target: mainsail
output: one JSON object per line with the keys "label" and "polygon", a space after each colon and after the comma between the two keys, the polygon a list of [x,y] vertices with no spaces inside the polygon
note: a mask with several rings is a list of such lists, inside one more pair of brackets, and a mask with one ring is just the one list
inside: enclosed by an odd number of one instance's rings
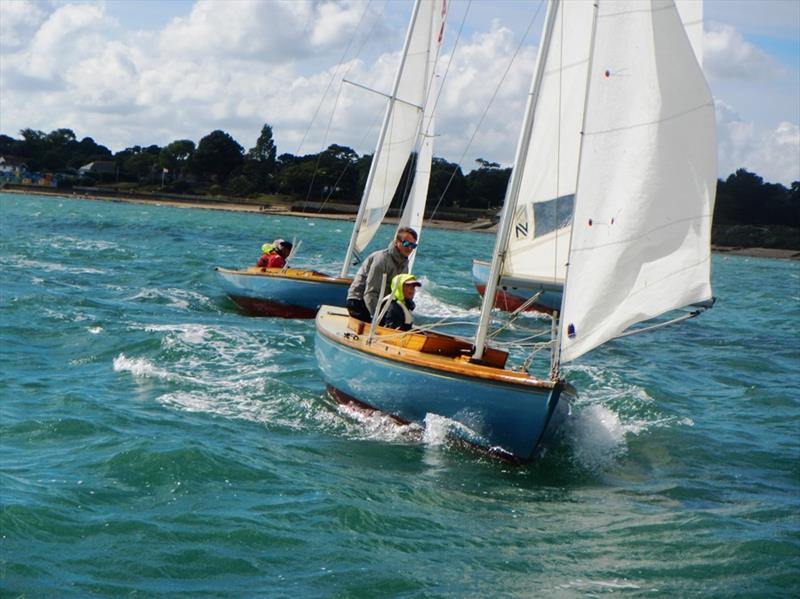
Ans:
{"label": "mainsail", "polygon": [[561,361],[572,360],[624,331],[631,325],[681,307],[710,299],[710,234],[716,185],[717,163],[714,104],[712,96],[672,0],[650,0],[634,3],[617,0],[603,0],[598,7],[569,262],[561,319]]}
{"label": "mainsail", "polygon": [[417,145],[423,122],[423,115],[433,78],[433,68],[439,47],[445,15],[445,0],[417,0],[407,35],[393,90],[389,99],[378,142],[351,240],[342,270],[342,276],[346,275],[353,252],[359,253],[367,246],[377,231],[394,195],[409,157]]}

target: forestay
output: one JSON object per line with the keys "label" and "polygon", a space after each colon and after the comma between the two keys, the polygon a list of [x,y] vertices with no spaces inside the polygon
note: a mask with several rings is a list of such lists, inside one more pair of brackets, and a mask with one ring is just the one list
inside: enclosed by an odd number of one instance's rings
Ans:
{"label": "forestay", "polygon": [[717,162],[713,99],[672,0],[649,0],[634,3],[614,0],[604,0],[599,3],[588,95],[568,271],[562,310],[561,361],[570,361],[624,331],[628,326],[690,304],[710,299],[710,232],[716,184]]}

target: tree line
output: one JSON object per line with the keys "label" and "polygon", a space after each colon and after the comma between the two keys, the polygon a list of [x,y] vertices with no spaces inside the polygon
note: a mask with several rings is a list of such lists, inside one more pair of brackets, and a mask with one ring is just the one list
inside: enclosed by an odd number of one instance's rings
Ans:
{"label": "tree line", "polygon": [[[184,139],[174,141],[165,146],[133,146],[114,153],[88,136],[79,141],[72,130],[63,128],[46,133],[31,129],[20,131],[21,140],[0,134],[0,156],[12,156],[24,160],[29,171],[55,173],[61,186],[83,184],[124,185],[141,189],[160,189],[171,192],[252,197],[281,194],[294,199],[358,204],[373,155],[360,155],[349,147],[334,144],[319,153],[297,156],[287,153],[278,155],[271,125],[264,124],[254,147],[246,151],[232,136],[221,130],[214,130],[197,142]],[[720,225],[779,225],[800,226],[800,181],[793,182],[789,188],[777,183],[767,183],[757,174],[740,169],[723,180],[718,180],[714,222]],[[458,164],[435,156],[432,165],[428,196],[429,204],[444,208],[456,207],[497,210],[502,204],[511,169],[481,158],[476,159],[476,167],[465,175]],[[394,206],[400,206],[410,188],[413,170],[413,155],[406,166],[402,184],[395,195]],[[79,173],[78,169],[92,162],[114,166],[99,172]]]}

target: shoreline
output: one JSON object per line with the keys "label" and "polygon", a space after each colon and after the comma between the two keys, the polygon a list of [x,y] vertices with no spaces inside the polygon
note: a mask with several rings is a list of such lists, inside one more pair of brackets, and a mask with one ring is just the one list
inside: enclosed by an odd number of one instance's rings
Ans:
{"label": "shoreline", "polygon": [[[265,208],[259,205],[211,200],[206,201],[176,200],[156,197],[150,198],[95,195],[34,190],[19,190],[0,188],[0,192],[9,193],[26,193],[34,195],[57,197],[68,199],[82,199],[102,201],[196,209],[219,210],[237,212],[246,212],[265,215],[305,218],[319,218],[333,220],[354,221],[355,215],[327,213],[309,213],[297,212],[281,208]],[[737,246],[711,246],[712,253],[761,258],[800,260],[800,251],[796,250]],[[468,222],[437,220],[425,221],[425,226],[438,229],[495,234],[498,226],[487,220]],[[399,219],[395,217],[386,217],[383,222],[396,225]]]}

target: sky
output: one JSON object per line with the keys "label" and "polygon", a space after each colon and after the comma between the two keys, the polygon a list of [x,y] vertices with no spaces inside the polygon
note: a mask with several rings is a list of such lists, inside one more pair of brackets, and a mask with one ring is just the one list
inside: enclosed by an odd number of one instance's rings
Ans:
{"label": "sky", "polygon": [[[373,153],[384,106],[381,96],[341,82],[343,78],[379,91],[389,93],[412,7],[412,0],[91,0],[0,0],[0,133],[17,138],[24,127],[44,131],[70,127],[79,139],[90,137],[115,152],[134,145],[165,145],[180,138],[196,142],[216,128],[231,134],[246,150],[253,147],[264,123],[272,126],[278,153],[314,154],[333,143],[351,147],[360,154]],[[706,0],[704,6],[704,70],[716,103],[720,178],[742,167],[772,182],[788,185],[800,179],[800,0]],[[545,7],[540,0],[450,0],[441,64],[446,70],[444,89],[438,107],[434,154],[471,171],[478,158],[509,165],[512,161],[534,65]]]}

